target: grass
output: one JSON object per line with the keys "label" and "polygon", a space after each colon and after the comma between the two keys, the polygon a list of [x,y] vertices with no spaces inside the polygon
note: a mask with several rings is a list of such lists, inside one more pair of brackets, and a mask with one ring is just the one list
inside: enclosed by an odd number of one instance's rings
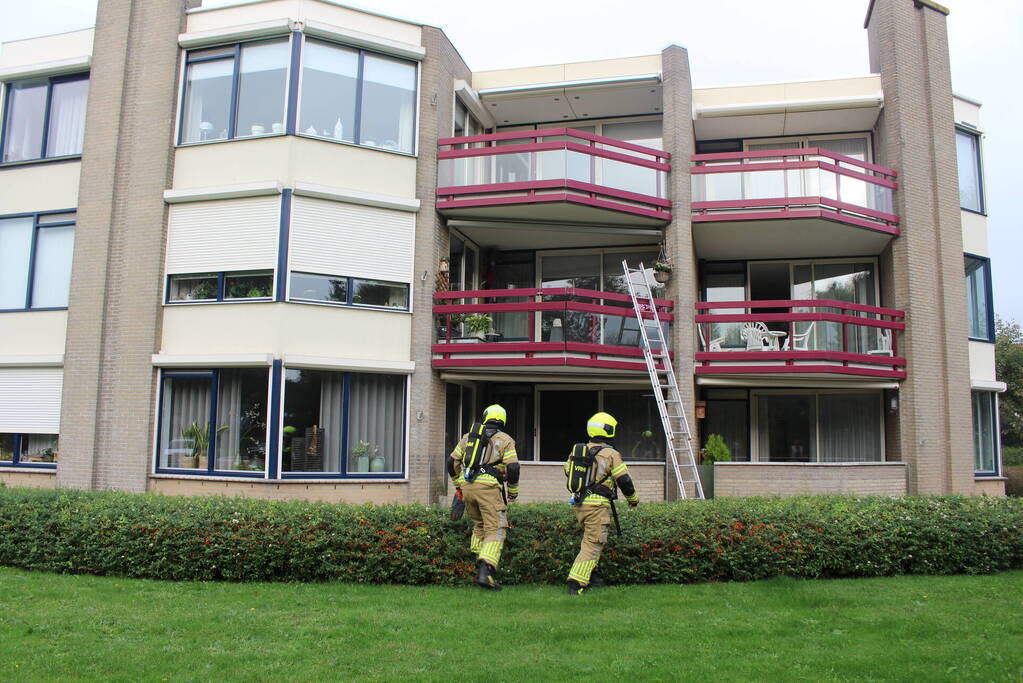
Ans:
{"label": "grass", "polygon": [[170,583],[102,577],[52,575],[0,568],[0,680],[368,680],[607,680],[611,677],[648,680],[1021,680],[1023,666],[1023,570],[987,576],[916,577],[823,581],[780,579],[744,584],[661,585],[606,588],[578,599],[554,587],[519,586],[494,594],[473,589],[329,584],[244,584]]}

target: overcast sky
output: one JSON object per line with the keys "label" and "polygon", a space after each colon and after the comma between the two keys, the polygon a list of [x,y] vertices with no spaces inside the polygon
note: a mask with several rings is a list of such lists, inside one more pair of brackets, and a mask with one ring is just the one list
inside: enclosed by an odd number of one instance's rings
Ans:
{"label": "overcast sky", "polygon": [[[496,14],[488,6],[457,0],[356,0],[352,5],[442,27],[473,70],[481,70],[656,53],[672,42],[688,47],[695,86],[855,76],[869,73],[866,33],[862,26],[868,0],[631,0],[625,4],[619,0],[517,0],[513,10]],[[1020,73],[1023,68],[1023,0],[942,0],[951,10],[949,26],[953,86],[956,92],[982,102],[987,200],[995,290],[995,310],[1001,315],[1023,322],[1023,206],[1016,182],[1016,160],[1023,157],[1023,126],[1019,125],[1023,102]],[[0,0],[0,42],[92,26],[96,0]],[[206,0],[206,5],[225,4],[222,0]]]}

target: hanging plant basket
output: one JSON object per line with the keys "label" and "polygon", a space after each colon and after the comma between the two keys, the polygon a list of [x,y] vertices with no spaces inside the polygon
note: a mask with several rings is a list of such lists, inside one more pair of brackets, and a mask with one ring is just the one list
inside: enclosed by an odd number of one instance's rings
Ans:
{"label": "hanging plant basket", "polygon": [[653,274],[654,278],[657,283],[664,284],[670,281],[671,277],[671,272],[655,270]]}

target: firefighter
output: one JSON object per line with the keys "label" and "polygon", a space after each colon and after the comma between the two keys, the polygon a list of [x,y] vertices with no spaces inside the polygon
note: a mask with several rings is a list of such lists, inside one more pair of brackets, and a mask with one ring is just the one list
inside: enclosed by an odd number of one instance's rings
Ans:
{"label": "firefighter", "polygon": [[[630,509],[636,508],[639,501],[634,485],[620,454],[613,446],[611,441],[615,436],[617,421],[608,413],[598,412],[589,419],[587,426],[589,441],[586,445],[586,453],[592,456],[591,470],[588,479],[589,483],[576,497],[576,517],[583,529],[583,536],[579,552],[569,572],[567,584],[569,594],[582,594],[590,589],[592,576],[607,540],[610,522],[609,509],[619,487],[624,494]],[[565,463],[565,476],[569,476],[571,459]]]}
{"label": "firefighter", "polygon": [[[507,416],[503,406],[495,404],[485,408],[482,423],[477,423],[461,439],[447,460],[448,474],[464,500],[466,511],[474,522],[469,549],[477,556],[477,584],[486,589],[500,591],[501,587],[494,577],[494,572],[498,566],[508,526],[506,502],[513,502],[518,498],[519,465],[514,440],[503,431]],[[507,501],[504,498],[503,484],[507,481]]]}

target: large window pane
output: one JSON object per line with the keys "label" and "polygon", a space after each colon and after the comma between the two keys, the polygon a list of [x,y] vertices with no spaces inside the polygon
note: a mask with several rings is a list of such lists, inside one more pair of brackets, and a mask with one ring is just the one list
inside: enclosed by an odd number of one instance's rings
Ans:
{"label": "large window pane", "polygon": [[340,373],[309,370],[287,369],[285,373],[285,388],[283,418],[283,451],[282,466],[284,472],[340,472],[340,456],[343,425],[343,397],[344,375]]}
{"label": "large window pane", "polygon": [[218,384],[216,457],[215,470],[260,471],[264,470],[266,449],[268,372],[264,368],[228,369],[220,371]]}
{"label": "large window pane", "polygon": [[289,44],[287,40],[276,41],[242,46],[239,73],[237,137],[252,136],[284,132],[285,89],[289,59]]}
{"label": "large window pane", "polygon": [[707,399],[706,417],[703,427],[704,442],[712,434],[720,435],[730,450],[732,461],[749,461],[749,426],[748,403],[745,399],[731,399],[717,400]]}
{"label": "large window pane", "polygon": [[263,298],[271,296],[271,291],[273,280],[273,272],[265,271],[256,271],[252,272],[245,272],[229,273],[225,274],[224,291],[224,299],[240,299]]}
{"label": "large window pane", "polygon": [[52,88],[46,156],[50,157],[81,154],[83,147],[85,120],[89,83],[88,78],[55,83]]}
{"label": "large window pane", "polygon": [[364,75],[361,104],[361,144],[409,153],[413,153],[416,80],[416,67],[414,63],[365,53],[364,60]]}
{"label": "large window pane", "polygon": [[983,203],[980,170],[979,140],[978,135],[956,130],[956,141],[957,159],[961,208],[979,212],[983,212]]}
{"label": "large window pane", "polygon": [[992,341],[991,332],[993,326],[991,305],[988,299],[989,287],[989,263],[986,259],[982,259],[966,256],[965,261],[966,287],[967,292],[969,336],[974,339]]}
{"label": "large window pane", "polygon": [[[655,196],[659,194],[657,185],[658,171],[649,168],[609,159],[600,159],[602,171],[602,184],[613,188]],[[604,136],[656,149],[662,149],[662,124],[660,120],[605,124],[602,129]],[[634,156],[644,159],[651,159],[647,155],[608,145],[607,149],[616,153]]]}
{"label": "large window pane", "polygon": [[0,220],[0,309],[23,309],[26,305],[26,290],[28,278],[33,225],[33,218],[27,217],[12,219]]}
{"label": "large window pane", "polygon": [[[578,288],[599,290],[601,280],[600,275],[601,265],[600,254],[577,254],[560,256],[543,256],[541,262],[541,285],[544,289],[555,288]],[[542,315],[542,341],[565,341],[591,343],[600,343],[599,317],[585,312],[567,311],[544,311]],[[544,301],[566,300],[564,295],[549,296],[544,295]]]}
{"label": "large window pane", "polygon": [[353,290],[352,303],[356,304],[403,309],[408,308],[408,286],[404,284],[373,280],[353,279],[352,284]]}
{"label": "large window pane", "polygon": [[15,434],[0,434],[0,462],[13,462],[15,453]]}
{"label": "large window pane", "polygon": [[217,300],[218,276],[215,272],[203,274],[177,274],[171,276],[169,296],[169,301],[192,301]]}
{"label": "large window pane", "polygon": [[355,112],[358,75],[358,51],[327,44],[313,40],[306,40],[303,55],[299,132],[351,142],[355,140]]}
{"label": "large window pane", "polygon": [[19,456],[19,462],[52,463],[58,461],[58,434],[27,434],[22,436],[21,452]]}
{"label": "large window pane", "polygon": [[972,404],[975,458],[975,471],[979,473],[997,473],[996,460],[997,449],[994,412],[995,397],[992,392],[979,392],[972,392]]}
{"label": "large window pane", "polygon": [[573,444],[587,441],[588,437],[585,428],[587,420],[598,410],[599,392],[595,390],[575,390],[571,391],[539,391],[539,414],[540,434],[538,459],[545,461],[566,461]]}
{"label": "large window pane", "polygon": [[821,453],[820,462],[880,462],[882,457],[881,434],[882,436],[880,394],[821,394],[819,398]]}
{"label": "large window pane", "polygon": [[759,460],[775,462],[816,462],[816,403],[814,395],[759,395],[757,399],[759,438]]}
{"label": "large window pane", "polygon": [[206,376],[172,376],[164,378],[161,416],[159,462],[161,467],[206,470],[211,431],[210,418],[212,375]]}
{"label": "large window pane", "polygon": [[314,300],[347,303],[348,278],[304,273],[291,273],[290,298],[294,300]]}
{"label": "large window pane", "polygon": [[665,455],[665,442],[663,430],[653,393],[646,390],[609,390],[604,392],[603,410],[614,416],[618,422],[614,445],[626,461],[648,461],[663,462]]}
{"label": "large window pane", "polygon": [[74,238],[74,228],[70,226],[43,228],[38,231],[35,258],[35,265],[33,279],[32,308],[66,307],[68,303]]}
{"label": "large window pane", "polygon": [[5,142],[3,161],[8,162],[36,159],[42,157],[42,141],[45,124],[45,111],[48,82],[44,80],[33,80],[9,84],[9,108],[7,114]]}
{"label": "large window pane", "polygon": [[348,451],[348,472],[400,472],[402,467],[404,439],[405,393],[406,378],[402,376],[375,374],[352,374],[350,382]]}
{"label": "large window pane", "polygon": [[185,108],[182,137],[183,143],[228,139],[234,62],[232,57],[220,60],[193,63],[188,66],[186,79]]}

